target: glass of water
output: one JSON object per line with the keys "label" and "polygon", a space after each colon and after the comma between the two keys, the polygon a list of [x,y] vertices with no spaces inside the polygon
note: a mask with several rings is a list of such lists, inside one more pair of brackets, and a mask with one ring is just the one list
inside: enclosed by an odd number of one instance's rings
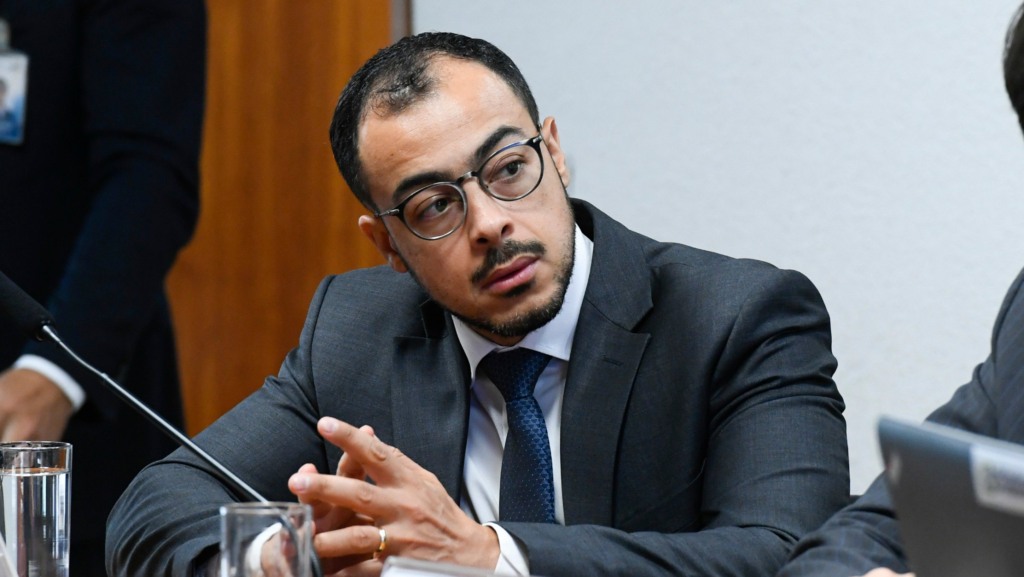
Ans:
{"label": "glass of water", "polygon": [[311,577],[312,536],[313,530],[312,511],[309,505],[290,502],[266,502],[262,503],[232,503],[221,507],[220,577]]}
{"label": "glass of water", "polygon": [[22,577],[68,577],[69,556],[71,467],[72,448],[69,443],[57,442],[27,441],[0,444],[0,533],[3,539],[3,557],[0,561],[0,574]]}

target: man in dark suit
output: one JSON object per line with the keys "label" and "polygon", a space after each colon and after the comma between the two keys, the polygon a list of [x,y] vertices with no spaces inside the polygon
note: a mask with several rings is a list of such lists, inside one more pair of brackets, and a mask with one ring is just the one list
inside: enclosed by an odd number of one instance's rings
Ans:
{"label": "man in dark suit", "polygon": [[[989,358],[975,368],[972,380],[958,389],[950,400],[931,414],[927,420],[1024,445],[1024,296],[1022,271],[1009,289],[994,325]],[[845,577],[864,574],[871,577],[891,577],[911,570],[902,545],[899,529],[884,478],[880,475],[858,500],[838,513],[820,529],[802,540],[793,553],[793,557],[780,573],[779,577]],[[1024,130],[1024,22],[1020,19],[1024,11],[1023,5],[1014,16],[1007,35],[1003,57],[1005,86]]]}
{"label": "man in dark suit", "polygon": [[[205,10],[200,0],[95,1],[65,0],[0,0],[0,17],[10,28],[10,48],[28,57],[24,137],[20,145],[0,144],[0,270],[51,310],[64,340],[87,360],[114,377],[172,421],[181,425],[182,413],[170,319],[163,281],[176,255],[192,234],[198,212],[198,160],[205,78]],[[108,511],[140,468],[174,449],[170,442],[52,345],[27,342],[11,325],[0,323],[0,433],[1,440],[63,439],[73,444],[71,527],[71,573],[77,576],[104,575],[103,548]]]}
{"label": "man in dark suit", "polygon": [[[1021,341],[1024,336],[1024,270],[1010,287],[996,320],[992,336],[992,348],[989,357],[975,369],[972,380],[958,389],[951,400],[927,417],[930,421],[1022,444],[1024,437],[1024,352]],[[892,505],[883,477],[879,476],[862,497],[829,520],[824,526],[801,541],[779,576],[792,577],[802,576],[843,577],[865,574],[871,577],[890,577],[910,571]]]}
{"label": "man in dark suit", "polygon": [[[360,217],[359,226],[391,265],[327,278],[315,296],[298,346],[290,353],[277,376],[198,436],[196,441],[259,492],[276,501],[297,498],[313,505],[319,531],[314,542],[327,573],[376,574],[387,555],[416,557],[523,574],[564,575],[765,575],[777,570],[794,542],[847,500],[848,478],[843,402],[831,378],[835,367],[827,311],[812,284],[799,273],[652,240],[628,230],[586,202],[568,199],[570,176],[554,118],[541,121],[528,86],[509,57],[484,41],[441,32],[410,37],[378,53],[354,75],[339,100],[330,131],[337,161],[352,190],[372,214]],[[195,574],[217,553],[219,505],[239,498],[186,451],[180,451],[141,472],[110,515],[107,551],[111,575]],[[536,389],[522,397],[507,390],[508,359],[529,357]]]}

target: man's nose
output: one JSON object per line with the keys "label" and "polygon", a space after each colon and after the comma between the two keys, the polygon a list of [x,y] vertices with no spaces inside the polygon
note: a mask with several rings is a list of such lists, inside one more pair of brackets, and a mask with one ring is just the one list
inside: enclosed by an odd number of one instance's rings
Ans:
{"label": "man's nose", "polygon": [[511,218],[505,202],[495,199],[484,190],[477,179],[473,179],[465,181],[462,186],[467,198],[467,205],[466,226],[471,239],[475,243],[483,245],[499,245],[511,234],[513,227]]}

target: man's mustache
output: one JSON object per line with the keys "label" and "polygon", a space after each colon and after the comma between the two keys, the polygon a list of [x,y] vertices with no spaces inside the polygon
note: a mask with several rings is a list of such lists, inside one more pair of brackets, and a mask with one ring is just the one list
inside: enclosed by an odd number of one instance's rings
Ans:
{"label": "man's mustache", "polygon": [[496,268],[512,260],[516,257],[523,254],[531,254],[540,257],[546,253],[545,245],[538,241],[531,241],[525,242],[510,240],[504,243],[499,247],[489,249],[485,256],[485,262],[472,274],[471,281],[475,284],[481,282]]}

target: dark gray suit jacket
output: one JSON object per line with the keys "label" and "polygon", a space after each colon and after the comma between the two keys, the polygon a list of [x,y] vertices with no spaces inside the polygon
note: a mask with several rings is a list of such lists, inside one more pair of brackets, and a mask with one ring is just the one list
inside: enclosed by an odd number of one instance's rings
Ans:
{"label": "dark gray suit jacket", "polygon": [[[679,245],[656,242],[630,231],[584,202],[573,201],[578,225],[594,243],[593,266],[578,325],[564,393],[561,441],[565,525],[504,524],[527,548],[532,573],[543,575],[768,575],[782,564],[791,546],[848,500],[848,472],[843,402],[834,384],[829,318],[817,291],[804,276],[759,262],[733,259]],[[307,461],[324,471],[335,470],[341,452],[318,437],[314,424],[322,414],[374,427],[377,435],[435,474],[457,502],[460,495],[468,420],[469,368],[448,315],[407,276],[377,267],[325,279],[313,302],[298,347],[289,354],[279,375],[197,437],[197,441],[270,499],[292,500],[285,479]],[[142,472],[114,509],[109,524],[108,567],[112,575],[184,575],[192,561],[218,542],[217,506],[235,498],[187,454],[179,451]]]}
{"label": "dark gray suit jacket", "polygon": [[[1024,445],[1024,295],[1021,291],[1024,275],[1023,270],[1014,282],[1005,298],[994,326],[990,357],[975,369],[972,380],[958,389],[951,400],[930,415],[927,420]],[[898,572],[910,571],[902,545],[897,522],[883,477],[879,476],[862,497],[832,518],[828,523],[801,542],[780,576],[827,576],[844,577],[862,574],[875,567],[887,567]]]}

